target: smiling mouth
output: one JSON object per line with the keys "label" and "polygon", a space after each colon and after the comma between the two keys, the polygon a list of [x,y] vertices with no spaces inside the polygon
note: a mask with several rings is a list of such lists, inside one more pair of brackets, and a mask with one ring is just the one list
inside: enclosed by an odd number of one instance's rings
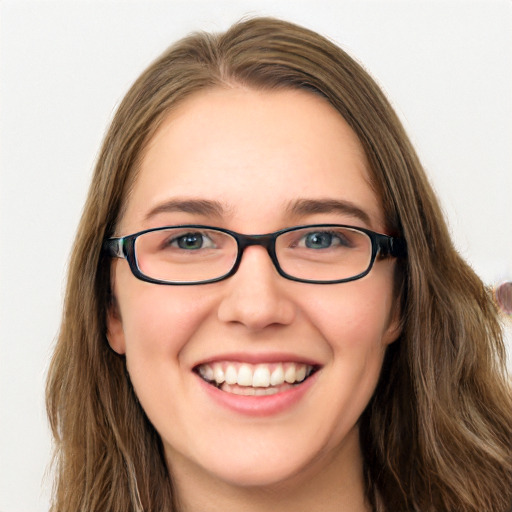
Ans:
{"label": "smiling mouth", "polygon": [[282,392],[301,384],[317,371],[318,367],[306,364],[290,362],[262,364],[255,364],[232,362],[217,362],[198,365],[194,370],[205,382],[225,392],[239,395],[254,396],[266,396]]}

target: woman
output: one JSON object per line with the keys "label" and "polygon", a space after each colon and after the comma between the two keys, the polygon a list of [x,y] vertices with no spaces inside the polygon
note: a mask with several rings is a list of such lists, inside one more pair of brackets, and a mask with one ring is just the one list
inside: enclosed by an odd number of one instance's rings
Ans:
{"label": "woman", "polygon": [[122,102],[103,144],[73,252],[63,321],[48,381],[48,411],[56,441],[57,483],[53,510],[177,511],[244,510],[508,511],[512,503],[511,396],[505,372],[502,336],[491,294],[453,248],[439,206],[401,125],[380,90],[362,68],[337,47],[311,31],[278,20],[257,18],[239,23],[222,35],[195,34],[177,43],[143,73]]}

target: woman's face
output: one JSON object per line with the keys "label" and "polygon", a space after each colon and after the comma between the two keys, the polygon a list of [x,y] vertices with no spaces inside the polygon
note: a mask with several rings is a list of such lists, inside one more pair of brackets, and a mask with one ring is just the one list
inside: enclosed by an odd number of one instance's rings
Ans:
{"label": "woman's face", "polygon": [[[368,276],[353,282],[326,285],[295,282],[279,276],[263,246],[250,246],[244,252],[240,267],[234,276],[216,283],[187,286],[168,286],[146,283],[133,276],[125,259],[115,259],[111,270],[117,306],[108,313],[108,335],[113,350],[126,355],[128,371],[141,404],[160,436],[173,474],[212,478],[236,485],[268,485],[324,471],[327,467],[360,467],[357,423],[376,386],[386,346],[398,337],[398,321],[393,294],[393,260],[378,260]],[[367,162],[358,139],[339,114],[323,99],[305,91],[258,92],[241,88],[218,88],[197,94],[186,100],[169,116],[148,145],[116,234],[122,236],[149,228],[186,224],[201,224],[225,228],[245,234],[262,234],[297,225],[325,223],[348,224],[385,232],[385,219],[378,199],[368,182]],[[240,396],[238,386],[215,386],[205,381],[197,370],[233,373],[260,371],[263,375],[289,371],[295,364],[296,380],[303,371],[317,370],[301,383],[277,385],[268,396]],[[254,395],[251,385],[242,391]]]}

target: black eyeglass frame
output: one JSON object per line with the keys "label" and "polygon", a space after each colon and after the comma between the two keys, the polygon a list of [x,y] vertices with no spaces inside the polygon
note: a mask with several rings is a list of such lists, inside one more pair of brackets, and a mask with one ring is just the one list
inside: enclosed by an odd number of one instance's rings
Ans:
{"label": "black eyeglass frame", "polygon": [[[103,244],[103,249],[109,256],[127,259],[131,271],[136,278],[149,283],[165,285],[198,285],[212,283],[224,280],[235,274],[240,265],[244,250],[250,246],[261,246],[266,249],[277,272],[283,277],[293,281],[314,284],[335,284],[353,281],[366,276],[372,269],[377,256],[384,258],[389,257],[406,257],[406,246],[404,238],[382,234],[363,228],[349,225],[335,224],[317,224],[296,226],[265,234],[246,235],[222,228],[203,225],[192,224],[186,225],[166,226],[144,230],[133,234],[120,237],[114,237],[106,239]],[[138,237],[146,233],[176,228],[181,229],[206,229],[221,232],[229,235],[236,240],[238,249],[236,258],[230,270],[222,276],[202,281],[166,281],[152,278],[142,273],[138,266],[135,253],[135,242]],[[337,280],[314,280],[298,278],[288,274],[281,269],[275,250],[276,239],[283,234],[307,228],[321,228],[346,228],[364,233],[370,238],[372,249],[370,261],[366,270],[355,276]]]}

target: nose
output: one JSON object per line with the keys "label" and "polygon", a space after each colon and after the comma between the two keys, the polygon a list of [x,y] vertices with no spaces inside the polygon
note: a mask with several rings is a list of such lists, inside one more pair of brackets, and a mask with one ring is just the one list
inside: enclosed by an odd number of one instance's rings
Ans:
{"label": "nose", "polygon": [[285,279],[278,274],[265,247],[253,245],[245,248],[240,265],[236,273],[224,282],[226,289],[218,310],[218,318],[223,322],[241,324],[252,331],[259,331],[269,326],[287,325],[293,322],[296,315],[296,306],[293,300],[292,290],[286,290],[293,287],[293,282]]}

